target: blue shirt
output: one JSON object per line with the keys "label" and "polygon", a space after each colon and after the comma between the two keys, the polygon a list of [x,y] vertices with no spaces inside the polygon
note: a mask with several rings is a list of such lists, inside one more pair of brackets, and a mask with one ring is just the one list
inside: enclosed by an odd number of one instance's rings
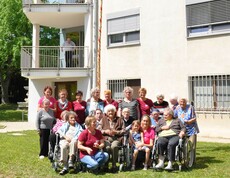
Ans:
{"label": "blue shirt", "polygon": [[196,121],[189,125],[184,122],[192,119],[195,118],[196,118],[195,110],[193,106],[189,104],[187,104],[185,108],[186,109],[182,109],[180,105],[178,105],[174,111],[174,117],[177,118],[178,118],[185,124],[186,128],[186,132],[188,136],[189,136],[199,133],[199,129]]}

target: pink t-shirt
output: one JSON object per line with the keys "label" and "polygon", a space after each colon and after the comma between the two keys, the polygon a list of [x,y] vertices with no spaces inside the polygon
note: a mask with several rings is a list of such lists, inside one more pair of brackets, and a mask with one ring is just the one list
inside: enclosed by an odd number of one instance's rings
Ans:
{"label": "pink t-shirt", "polygon": [[146,144],[150,144],[150,143],[151,138],[153,141],[155,137],[155,130],[154,132],[153,128],[149,127],[151,128],[149,128],[145,131],[143,132],[144,142]]}
{"label": "pink t-shirt", "polygon": [[[95,142],[98,141],[100,141],[103,137],[101,131],[96,129],[96,132],[93,136],[88,130],[88,129],[85,130],[80,134],[78,140],[85,143],[82,143],[84,144],[82,145],[90,148],[94,151],[91,152],[91,156],[95,155],[98,151],[98,148],[93,147]],[[89,154],[85,151],[80,151],[80,156],[81,160],[85,155],[87,155]]]}
{"label": "pink t-shirt", "polygon": [[[55,98],[51,97],[49,98],[50,104],[50,108],[54,109],[54,106],[56,103],[57,102]],[[38,102],[38,103],[40,106],[41,107],[42,107],[42,103],[45,98],[44,96],[40,98]]]}

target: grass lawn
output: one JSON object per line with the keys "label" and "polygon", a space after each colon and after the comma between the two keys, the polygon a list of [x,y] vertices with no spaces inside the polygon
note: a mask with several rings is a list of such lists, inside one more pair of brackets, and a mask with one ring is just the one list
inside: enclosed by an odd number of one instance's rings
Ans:
{"label": "grass lawn", "polygon": [[[17,104],[0,104],[0,121],[7,121],[9,122],[22,121],[22,114],[22,110],[17,110]],[[24,119],[23,121],[27,121],[27,111],[23,111],[24,113]]]}
{"label": "grass lawn", "polygon": [[[14,135],[11,133],[5,133],[0,134],[0,177],[37,177],[61,177],[55,172],[54,172],[48,159],[40,160],[38,159],[39,145],[39,139],[37,133],[34,131],[26,131],[24,132],[19,132],[24,135]],[[142,170],[122,172],[114,174],[110,173],[106,173],[102,175],[94,175],[90,173],[80,173],[76,174],[72,173],[65,175],[65,177],[107,177],[118,178],[128,177],[132,178],[149,177],[164,177],[182,177],[180,178],[189,177],[230,177],[230,144],[210,143],[198,142],[197,153],[197,162],[195,166],[190,170],[184,170],[181,172],[176,171],[174,172],[168,172],[164,171],[160,172],[156,172],[151,169],[147,171]]]}

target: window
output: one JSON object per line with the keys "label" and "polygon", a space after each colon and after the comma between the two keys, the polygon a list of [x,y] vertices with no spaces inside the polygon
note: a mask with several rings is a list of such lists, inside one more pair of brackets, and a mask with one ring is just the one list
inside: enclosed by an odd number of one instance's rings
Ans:
{"label": "window", "polygon": [[214,110],[218,111],[223,110],[228,110],[230,107],[230,75],[217,75],[215,76],[197,76],[189,77],[190,100],[194,102],[196,109],[201,110]]}
{"label": "window", "polygon": [[108,15],[107,20],[108,41],[108,46],[111,47],[118,46],[135,44],[139,44],[140,42],[140,20],[139,9],[132,9],[132,10],[110,14]]}
{"label": "window", "polygon": [[201,36],[208,35],[225,33],[229,33],[230,31],[230,1],[228,0],[216,0],[212,1],[204,2],[202,3],[190,4],[186,6],[187,22],[188,37]]}
{"label": "window", "polygon": [[108,80],[107,83],[107,88],[111,90],[112,92],[112,98],[116,100],[121,99],[123,99],[124,95],[123,94],[124,87],[129,86],[133,88],[134,89],[133,98],[137,98],[138,96],[138,91],[141,85],[141,80],[139,79],[128,79],[130,80],[126,79],[122,80],[123,79],[120,79],[116,80]]}

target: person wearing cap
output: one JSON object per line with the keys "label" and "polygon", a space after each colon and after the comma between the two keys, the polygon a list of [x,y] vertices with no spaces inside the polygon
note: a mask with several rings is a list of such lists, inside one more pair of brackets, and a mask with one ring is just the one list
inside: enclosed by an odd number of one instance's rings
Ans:
{"label": "person wearing cap", "polygon": [[160,111],[157,109],[153,109],[151,115],[150,114],[151,122],[151,126],[154,130],[155,128],[158,123],[159,119],[160,119],[162,118],[158,116],[160,116]]}

